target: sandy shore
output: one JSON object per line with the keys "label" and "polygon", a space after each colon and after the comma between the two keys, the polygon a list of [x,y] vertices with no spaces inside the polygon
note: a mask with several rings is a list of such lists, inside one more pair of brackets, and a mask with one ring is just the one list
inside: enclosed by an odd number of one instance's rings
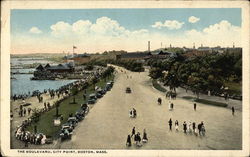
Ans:
{"label": "sandy shore", "polygon": [[31,111],[30,115],[28,115],[28,110],[26,109],[30,108],[33,110],[38,109],[38,110],[44,108],[44,102],[48,103],[48,101],[51,105],[53,104],[58,100],[63,98],[62,96],[59,98],[56,96],[52,99],[48,93],[48,91],[46,95],[45,93],[41,95],[43,98],[43,102],[39,103],[37,97],[30,97],[26,99],[25,98],[25,103],[31,103],[31,105],[24,107],[26,110],[26,115],[22,117],[19,116],[19,111],[20,105],[24,104],[21,99],[15,101],[11,100],[11,108],[13,115],[13,119],[11,122],[11,147],[14,148],[22,148],[24,147],[24,143],[18,140],[14,137],[14,133],[19,125],[22,124],[22,121],[26,120],[32,115],[33,111]]}

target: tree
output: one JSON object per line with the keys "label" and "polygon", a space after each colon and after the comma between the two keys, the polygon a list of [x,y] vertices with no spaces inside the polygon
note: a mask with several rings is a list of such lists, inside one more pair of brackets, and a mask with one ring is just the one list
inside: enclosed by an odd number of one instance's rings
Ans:
{"label": "tree", "polygon": [[71,89],[71,92],[73,96],[73,102],[71,103],[76,104],[75,95],[77,95],[78,91],[77,87],[73,86]]}
{"label": "tree", "polygon": [[163,76],[163,74],[160,68],[151,68],[149,72],[149,76],[154,79],[157,79]]}
{"label": "tree", "polygon": [[93,85],[93,89],[95,89],[95,86],[98,81],[98,79],[95,75],[92,79],[92,81],[91,81]]}
{"label": "tree", "polygon": [[170,90],[175,92],[176,94],[176,88],[180,86],[180,82],[177,75],[173,73],[169,73],[165,76],[164,81],[164,85],[165,85],[169,86]]}
{"label": "tree", "polygon": [[93,67],[94,68],[92,64],[88,64],[87,66],[86,64],[85,70],[91,71],[92,69],[93,71]]}

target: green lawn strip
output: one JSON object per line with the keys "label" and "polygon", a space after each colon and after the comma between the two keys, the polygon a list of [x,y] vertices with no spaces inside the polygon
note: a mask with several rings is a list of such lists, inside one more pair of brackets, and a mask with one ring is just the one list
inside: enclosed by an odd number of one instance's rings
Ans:
{"label": "green lawn strip", "polygon": [[153,79],[152,82],[154,88],[162,92],[167,92],[167,90],[165,88],[161,87],[160,83],[159,85],[156,79]]}
{"label": "green lawn strip", "polygon": [[229,88],[228,91],[228,92],[230,95],[234,94],[241,95],[242,93],[242,84],[233,82],[227,82],[226,81],[225,86]]}
{"label": "green lawn strip", "polygon": [[222,107],[226,107],[229,106],[225,103],[217,102],[204,99],[198,99],[194,97],[188,96],[183,96],[182,98],[189,100],[192,100],[196,102],[208,105],[210,105]]}
{"label": "green lawn strip", "polygon": [[[53,123],[54,117],[55,119],[56,109],[54,108],[49,111],[42,114],[38,122],[33,124],[26,129],[34,133],[34,125],[38,126],[37,127],[37,132],[43,133],[44,134],[48,136],[52,136],[55,137],[58,135],[59,131],[61,128],[61,126],[59,126],[55,127]],[[74,113],[73,114],[79,109],[80,109],[80,105],[85,102],[83,98],[83,91],[80,91],[76,94],[78,95],[75,95],[76,104],[72,104],[73,98],[74,96],[71,96],[67,98],[60,103],[59,112],[59,114],[62,114],[63,118],[62,122],[61,120],[61,124],[62,124],[66,123],[70,113]],[[106,79],[102,79],[96,83],[96,86],[101,87],[103,88],[108,81],[113,80],[114,76],[113,74],[112,76],[111,76],[105,80]],[[94,87],[93,85],[89,85],[89,86],[87,89],[87,95],[91,94],[89,93],[94,93]],[[86,101],[88,98],[87,96],[87,98]]]}

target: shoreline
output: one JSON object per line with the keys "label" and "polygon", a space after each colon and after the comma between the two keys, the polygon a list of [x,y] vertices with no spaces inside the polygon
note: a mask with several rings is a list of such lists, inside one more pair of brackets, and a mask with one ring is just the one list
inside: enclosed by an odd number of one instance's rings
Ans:
{"label": "shoreline", "polygon": [[[15,132],[19,125],[20,126],[23,122],[23,121],[27,120],[31,117],[34,112],[34,111],[43,112],[44,108],[44,104],[45,102],[51,104],[51,109],[56,106],[54,105],[61,100],[67,99],[71,97],[72,97],[70,89],[74,86],[78,87],[78,92],[80,92],[84,90],[82,87],[84,86],[78,86],[79,84],[83,85],[88,82],[89,86],[92,86],[91,80],[95,77],[91,75],[86,79],[80,79],[70,83],[61,86],[56,89],[52,90],[55,92],[55,96],[51,98],[51,96],[48,89],[47,88],[47,92],[41,92],[41,97],[43,97],[43,101],[39,103],[37,96],[28,95],[28,96],[22,99],[18,99],[14,101],[13,97],[10,100],[10,112],[13,116],[11,119],[11,130],[10,128],[11,134],[11,148],[22,148],[24,144],[24,142],[19,140],[15,138]],[[28,112],[23,116],[19,116],[20,106],[25,104],[32,104],[27,106],[22,107],[26,109],[24,110],[28,110],[28,108],[31,108],[31,111],[29,115]],[[60,90],[65,91],[59,94],[60,96],[57,94]],[[91,109],[94,105],[90,105],[89,108]],[[56,143],[57,141],[58,140],[53,140],[53,145],[55,141]],[[49,146],[52,144],[46,144],[45,145]],[[39,149],[43,146],[39,145]],[[65,90],[66,91],[68,91],[66,94]],[[30,146],[33,147],[37,147],[35,146]],[[103,72],[106,70],[102,71]]]}

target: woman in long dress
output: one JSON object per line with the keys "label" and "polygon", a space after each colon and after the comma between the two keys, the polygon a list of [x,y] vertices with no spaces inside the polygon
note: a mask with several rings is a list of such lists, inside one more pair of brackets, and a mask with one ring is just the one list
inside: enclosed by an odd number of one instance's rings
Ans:
{"label": "woman in long dress", "polygon": [[187,129],[187,126],[186,121],[184,121],[183,126],[184,133],[186,133]]}
{"label": "woman in long dress", "polygon": [[148,140],[146,130],[145,128],[143,132],[143,137],[142,142],[147,143]]}
{"label": "woman in long dress", "polygon": [[190,133],[192,133],[192,124],[189,120],[189,126],[188,124],[189,132]]}
{"label": "woman in long dress", "polygon": [[175,130],[178,131],[179,123],[178,125],[178,120],[176,120],[175,123]]}
{"label": "woman in long dress", "polygon": [[129,134],[127,138],[126,146],[130,146],[129,147],[131,146],[131,136]]}
{"label": "woman in long dress", "polygon": [[170,111],[171,109],[171,101],[169,101],[168,108]]}

